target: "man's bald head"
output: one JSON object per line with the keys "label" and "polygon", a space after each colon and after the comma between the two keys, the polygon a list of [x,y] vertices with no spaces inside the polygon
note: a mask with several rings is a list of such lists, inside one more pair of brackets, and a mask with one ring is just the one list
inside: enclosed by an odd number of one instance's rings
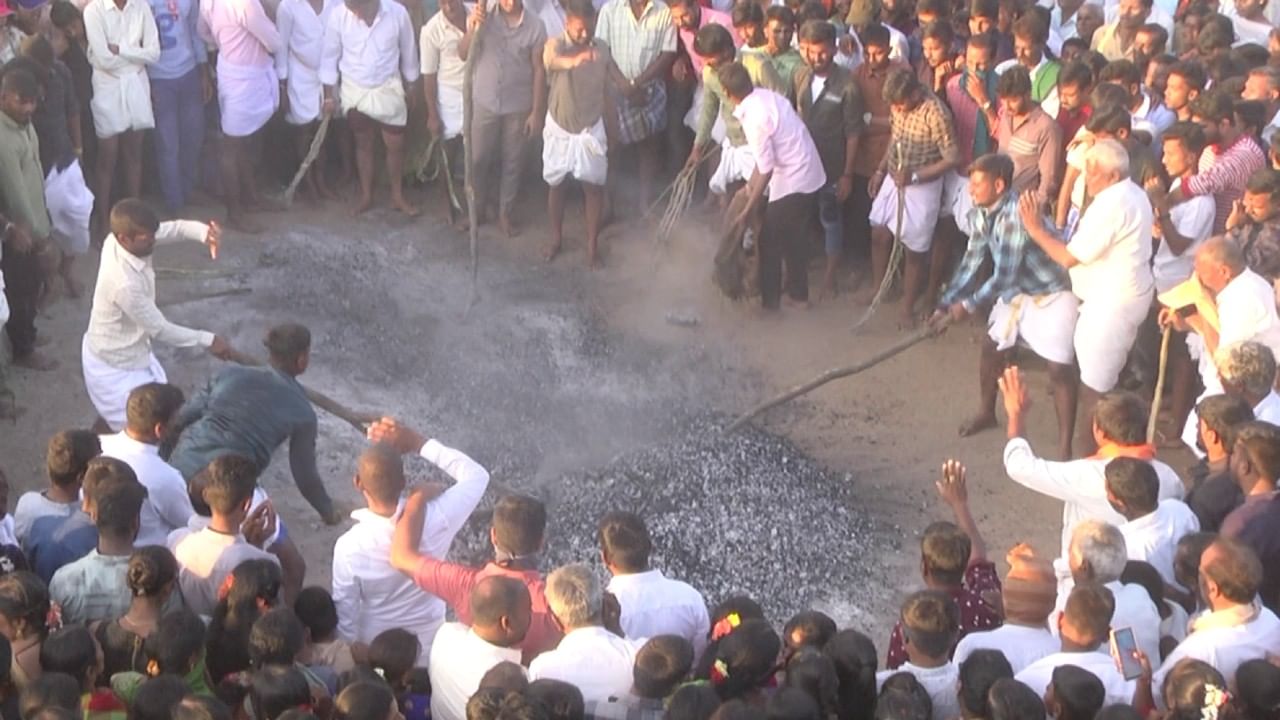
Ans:
{"label": "man's bald head", "polygon": [[1242,249],[1236,242],[1225,236],[1215,236],[1205,241],[1197,251],[1197,257],[1202,257],[1211,262],[1228,267],[1235,274],[1240,274],[1247,266],[1246,258]]}
{"label": "man's bald head", "polygon": [[376,501],[385,504],[395,504],[403,492],[406,484],[402,459],[398,453],[387,444],[375,444],[364,451],[359,459],[356,479],[357,487]]}
{"label": "man's bald head", "polygon": [[473,627],[478,635],[490,642],[502,646],[509,647],[521,643],[527,633],[531,617],[531,596],[525,584],[516,578],[498,575],[486,577],[479,581],[472,591],[469,600]]}

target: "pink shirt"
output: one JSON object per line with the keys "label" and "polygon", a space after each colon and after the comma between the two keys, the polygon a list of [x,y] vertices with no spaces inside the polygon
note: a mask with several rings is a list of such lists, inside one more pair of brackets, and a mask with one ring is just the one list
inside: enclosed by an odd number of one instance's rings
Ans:
{"label": "pink shirt", "polygon": [[769,186],[769,201],[774,202],[792,194],[816,192],[826,183],[826,174],[814,143],[803,121],[786,98],[768,89],[756,88],[734,110],[756,159],[757,168],[760,173],[772,173]]}
{"label": "pink shirt", "polygon": [[[698,30],[712,23],[727,28],[733,38],[735,48],[742,46],[742,39],[732,25],[731,17],[728,13],[706,7],[700,7],[700,20]],[[691,30],[679,29],[678,33],[681,43],[690,59],[696,78],[701,79],[705,60],[694,51],[694,41],[697,30]]]}
{"label": "pink shirt", "polygon": [[266,16],[260,0],[201,0],[199,29],[201,36],[217,45],[220,61],[226,61],[234,65],[248,67],[260,67],[273,65],[273,54],[280,49],[281,39],[273,22]]}

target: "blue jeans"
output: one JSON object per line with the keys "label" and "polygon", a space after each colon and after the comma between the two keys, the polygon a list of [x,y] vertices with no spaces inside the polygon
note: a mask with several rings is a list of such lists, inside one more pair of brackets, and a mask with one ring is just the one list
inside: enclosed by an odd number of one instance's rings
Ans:
{"label": "blue jeans", "polygon": [[154,139],[157,168],[165,202],[170,211],[176,211],[184,206],[187,196],[195,189],[199,176],[200,159],[205,129],[203,89],[200,68],[196,67],[184,76],[173,79],[152,79],[151,84],[155,125]]}
{"label": "blue jeans", "polygon": [[819,215],[819,219],[823,232],[825,253],[827,257],[839,257],[843,249],[844,219],[843,204],[836,197],[836,184],[829,184],[818,190],[817,194]]}

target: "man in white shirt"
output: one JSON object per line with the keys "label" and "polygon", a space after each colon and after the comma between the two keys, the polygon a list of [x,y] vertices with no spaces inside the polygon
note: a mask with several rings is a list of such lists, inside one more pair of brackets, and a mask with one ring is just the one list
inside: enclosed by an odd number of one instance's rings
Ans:
{"label": "man in white shirt", "polygon": [[275,532],[274,512],[269,503],[249,513],[257,480],[257,466],[252,460],[238,455],[225,455],[215,459],[202,474],[205,478],[202,495],[212,514],[207,526],[199,530],[181,528],[170,534],[167,544],[179,564],[179,587],[188,608],[197,614],[210,615],[216,606],[219,590],[228,575],[244,561],[262,559],[279,564],[277,557],[258,547]]}
{"label": "man in white shirt", "polygon": [[1243,400],[1252,408],[1254,419],[1280,426],[1280,397],[1274,388],[1277,369],[1275,355],[1269,347],[1257,342],[1248,341],[1220,347],[1216,355],[1216,361],[1219,379],[1226,394]]}
{"label": "man in white shirt", "polygon": [[[1097,404],[1091,424],[1099,452],[1092,457],[1066,462],[1051,462],[1037,457],[1024,436],[1025,416],[1028,405],[1026,387],[1018,369],[1013,367],[1006,369],[1000,382],[1008,423],[1008,442],[1004,451],[1005,470],[1011,480],[1029,489],[1064,501],[1061,557],[1066,557],[1076,524],[1093,518],[1118,526],[1126,521],[1108,502],[1105,483],[1105,467],[1115,457],[1134,457],[1150,462],[1159,476],[1160,500],[1185,497],[1185,489],[1177,473],[1167,465],[1155,459],[1153,449],[1144,442],[1148,415],[1145,401],[1129,392],[1107,393]],[[1058,577],[1066,577],[1066,568],[1061,566]]]}
{"label": "man in white shirt", "polygon": [[1187,534],[1200,531],[1199,521],[1187,504],[1177,499],[1159,500],[1159,478],[1151,464],[1132,458],[1119,457],[1112,460],[1105,468],[1106,488],[1108,499],[1114,509],[1127,519],[1118,529],[1124,538],[1128,559],[1148,562],[1157,570],[1166,584],[1171,584],[1184,592],[1188,590],[1177,583],[1173,569],[1173,559],[1178,541]]}
{"label": "man in white shirt", "polygon": [[141,196],[142,154],[142,132],[155,127],[150,85],[145,67],[160,58],[160,44],[157,25],[149,3],[144,0],[93,0],[83,7],[84,30],[87,43],[87,58],[93,70],[91,108],[98,145],[94,192],[98,200],[95,218],[98,233],[106,229],[118,156],[123,162],[127,196]]}
{"label": "man in white shirt", "polygon": [[524,583],[514,578],[502,576],[490,576],[481,580],[472,591],[470,599],[471,627],[454,621],[440,627],[430,651],[431,717],[440,720],[467,720],[466,708],[469,700],[479,688],[481,680],[490,669],[504,661],[520,665],[521,653],[519,646],[528,630],[531,619],[531,597]]}
{"label": "man in white shirt", "polygon": [[1050,12],[1050,29],[1058,35],[1063,41],[1079,37],[1077,26],[1078,10],[1085,4],[1084,0],[1057,0]]}
{"label": "man in white shirt", "polygon": [[159,446],[184,400],[181,390],[170,384],[148,383],[133,390],[129,395],[126,428],[119,433],[101,437],[102,454],[124,461],[133,469],[139,482],[147,489],[147,496],[142,508],[136,546],[164,545],[172,530],[187,527],[188,520],[195,514],[185,482],[180,472],[160,457]]}
{"label": "man in white shirt", "polygon": [[1004,624],[997,629],[967,634],[957,644],[952,657],[956,665],[962,668],[966,659],[976,651],[985,649],[1001,651],[1015,674],[1039,659],[1058,651],[1059,642],[1047,628],[1047,620],[1054,609],[1057,590],[1057,581],[1051,563],[1037,557],[1029,546],[1023,544],[1012,548],[1007,557],[1010,569],[1004,580],[1001,595],[1004,613]]}
{"label": "man in white shirt", "polygon": [[[1086,155],[1085,190],[1093,199],[1077,224],[1069,245],[1046,228],[1035,194],[1024,194],[1020,206],[1022,218],[1033,241],[1054,260],[1069,270],[1073,291],[1081,300],[1073,341],[1081,379],[1079,412],[1089,418],[1100,395],[1114,389],[1141,325],[1148,315],[1154,286],[1151,268],[1153,214],[1145,192],[1129,179],[1129,154],[1120,142],[1105,140],[1096,142]],[[1076,448],[1087,453],[1096,445],[1088,427],[1081,427]]]}
{"label": "man in white shirt", "polygon": [[339,617],[338,635],[351,642],[371,643],[383,630],[403,628],[419,637],[419,664],[425,665],[430,657],[432,640],[445,619],[445,601],[418,588],[412,579],[391,566],[389,558],[393,531],[404,506],[402,496],[406,483],[401,453],[416,453],[449,475],[456,483],[435,497],[428,505],[420,551],[436,557],[445,557],[455,536],[468,519],[488,487],[489,473],[466,455],[435,440],[426,440],[414,431],[385,418],[370,428],[370,438],[378,443],[361,454],[354,483],[368,506],[350,513],[357,524],[340,537],[333,547],[332,594]]}
{"label": "man in white shirt", "polygon": [[1034,663],[1015,675],[1015,679],[1027,685],[1039,696],[1043,697],[1052,679],[1054,669],[1063,665],[1074,665],[1090,672],[1099,678],[1106,690],[1106,704],[1131,704],[1136,683],[1123,677],[1107,649],[1112,614],[1116,606],[1111,591],[1097,583],[1084,583],[1073,588],[1062,613],[1058,615],[1056,621],[1061,641],[1061,650]]}
{"label": "man in white shirt", "polygon": [[[446,154],[454,178],[460,178],[463,164],[460,139],[464,116],[463,105],[464,63],[458,52],[458,45],[466,30],[467,10],[462,0],[442,0],[439,11],[426,22],[421,31],[419,44],[420,64],[427,111],[427,127],[432,136],[439,139],[442,153]],[[444,197],[451,222],[456,222],[460,207],[455,207],[454,200],[447,191]],[[553,0],[548,0],[547,5],[559,5]]]}
{"label": "man in white shirt", "polygon": [[905,637],[908,661],[896,669],[878,672],[876,678],[878,690],[887,678],[899,672],[908,672],[916,678],[929,694],[933,705],[931,720],[951,720],[959,716],[959,705],[956,691],[959,674],[958,665],[949,659],[948,654],[959,631],[959,610],[954,601],[944,591],[924,590],[911,594],[903,603],[900,616]]}
{"label": "man in white shirt", "polygon": [[326,27],[319,75],[324,87],[323,113],[332,114],[341,106],[356,137],[357,166],[361,195],[353,213],[362,213],[372,205],[375,139],[380,133],[385,147],[386,174],[389,181],[391,204],[406,215],[415,216],[419,211],[404,198],[402,188],[404,136],[408,115],[406,99],[410,86],[419,78],[419,63],[410,17],[404,6],[392,0],[346,0],[342,7],[335,8]]}
{"label": "man in white shirt", "polygon": [[82,364],[86,390],[99,416],[95,429],[118,431],[124,426],[127,397],[134,388],[150,382],[165,383],[168,377],[152,351],[153,340],[179,347],[205,346],[216,357],[226,359],[233,350],[226,339],[208,332],[191,329],[169,322],[155,304],[155,274],[151,256],[157,244],[185,240],[203,242],[209,249],[212,258],[216,259],[220,235],[219,226],[191,221],[160,222],[154,211],[137,198],[119,201],[111,212],[111,233],[104,241],[88,327],[82,343]]}
{"label": "man in white shirt", "polygon": [[545,594],[550,610],[565,633],[556,649],[541,654],[529,664],[529,681],[548,678],[564,681],[579,687],[586,703],[607,701],[610,696],[621,696],[631,689],[633,682],[633,666],[643,639],[623,639],[603,627],[603,588],[591,568],[584,564],[576,563],[559,568],[547,576]]}
{"label": "man in white shirt", "polygon": [[754,87],[748,71],[741,63],[735,62],[720,68],[718,77],[727,97],[738,105],[732,113],[740,122],[757,164],[744,191],[747,199],[734,224],[745,226],[755,206],[768,190],[768,197],[760,239],[760,283],[762,303],[766,310],[778,310],[782,294],[784,257],[786,267],[787,294],[792,303],[808,304],[808,237],[805,231],[817,211],[817,193],[826,183],[826,174],[816,147],[804,122],[786,98],[770,90]]}
{"label": "man in white shirt", "polygon": [[[1194,658],[1213,665],[1223,674],[1229,686],[1234,687],[1236,670],[1244,661],[1273,654],[1280,645],[1280,621],[1274,613],[1261,605],[1257,598],[1263,577],[1263,568],[1257,556],[1251,548],[1237,540],[1219,537],[1200,555],[1199,580],[1201,597],[1208,607],[1208,612],[1198,615],[1191,622],[1190,633],[1169,655],[1153,676],[1153,688],[1163,687],[1166,677],[1178,662],[1186,658]],[[1162,704],[1162,693],[1156,693],[1157,704]]]}
{"label": "man in white shirt", "polygon": [[1261,102],[1265,104],[1269,121],[1260,134],[1264,144],[1269,145],[1276,130],[1280,129],[1280,69],[1269,66],[1263,66],[1250,70],[1247,76],[1244,89],[1241,94],[1241,99]]}
{"label": "man in white shirt", "polygon": [[707,643],[710,626],[706,603],[701,594],[691,586],[681,581],[666,578],[661,571],[650,567],[651,539],[644,521],[634,513],[615,511],[607,514],[599,521],[598,532],[602,561],[612,576],[606,590],[618,600],[621,610],[620,624],[628,638],[650,638],[662,635],[674,635],[684,638],[692,645],[696,656],[700,656]]}

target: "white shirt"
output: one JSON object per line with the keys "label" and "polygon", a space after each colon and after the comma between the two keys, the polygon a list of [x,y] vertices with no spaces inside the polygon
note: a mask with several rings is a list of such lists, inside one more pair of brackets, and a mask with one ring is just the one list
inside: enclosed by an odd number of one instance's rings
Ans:
{"label": "white shirt", "polygon": [[[1015,482],[1037,492],[1063,501],[1063,530],[1061,540],[1061,558],[1066,556],[1072,532],[1079,522],[1092,519],[1110,523],[1118,527],[1126,522],[1125,518],[1114,510],[1106,498],[1105,467],[1109,460],[1105,458],[1087,458],[1065,462],[1046,461],[1035,456],[1028,442],[1022,438],[1013,438],[1007,444],[1004,451],[1004,462],[1006,473]],[[1158,460],[1151,460],[1160,481],[1159,499],[1183,499],[1186,490],[1174,469]]]}
{"label": "white shirt", "polygon": [[762,174],[772,173],[768,188],[771,203],[795,193],[814,193],[826,183],[826,176],[815,145],[804,123],[786,98],[766,88],[755,88],[732,112],[740,122],[748,143],[755,157],[757,169]]}
{"label": "white shirt", "polygon": [[710,625],[706,603],[702,595],[687,583],[666,578],[658,569],[644,572],[613,576],[606,588],[617,598],[621,607],[621,627],[628,637],[652,637],[667,634],[683,637],[693,645],[695,658],[700,656],[707,643]]}
{"label": "white shirt", "polygon": [[188,608],[199,615],[211,615],[217,603],[217,593],[225,579],[237,566],[246,561],[264,558],[279,565],[279,561],[275,556],[249,544],[241,534],[232,535],[218,532],[207,527],[197,531],[186,528],[177,529],[170,534],[167,545],[179,563],[179,587]]}
{"label": "white shirt", "polygon": [[15,521],[14,516],[10,514],[6,514],[0,521],[0,546],[5,545],[20,545],[15,532]]}
{"label": "white shirt", "polygon": [[1062,17],[1062,10],[1055,2],[1050,11],[1050,27],[1051,31],[1055,31],[1061,37],[1063,41],[1078,37],[1077,21],[1078,19],[1078,11],[1071,14],[1071,17],[1064,21]]}
{"label": "white shirt", "polygon": [[1250,20],[1236,15],[1231,18],[1235,36],[1234,47],[1249,44],[1257,44],[1264,48],[1268,47],[1270,31],[1274,27],[1269,23]]}
{"label": "white shirt", "polygon": [[[439,86],[459,90],[463,88],[465,63],[458,54],[458,45],[464,34],[462,30],[455,26],[440,10],[423,26],[420,36],[420,68],[422,76],[436,74]],[[556,0],[548,0],[554,4]]]}
{"label": "white shirt", "polygon": [[1030,627],[1006,622],[1002,627],[987,631],[970,633],[960,640],[954,651],[953,660],[958,668],[976,649],[991,649],[1001,651],[1009,662],[1015,674],[1038,660],[1058,651],[1060,647],[1060,641],[1045,627]]}
{"label": "white shirt", "polygon": [[607,45],[619,70],[628,79],[637,78],[661,53],[675,53],[677,48],[677,33],[668,7],[663,0],[651,0],[645,5],[639,20],[635,17],[627,0],[611,0],[599,8],[595,36]]}
{"label": "white shirt", "polygon": [[20,544],[24,545],[34,522],[43,517],[56,517],[63,518],[68,517],[81,509],[81,503],[77,501],[62,503],[52,501],[47,498],[39,491],[28,491],[21,496],[13,512],[13,531]]}
{"label": "white shirt", "polygon": [[[1275,26],[1280,26],[1280,3],[1268,2],[1264,7],[1263,11],[1269,23]],[[1238,15],[1234,2],[1221,2],[1219,6],[1218,12],[1234,20]],[[1265,39],[1261,44],[1266,48],[1268,43]]]}
{"label": "white shirt", "polygon": [[[1266,345],[1276,357],[1280,357],[1280,317],[1277,313],[1275,291],[1272,285],[1251,269],[1246,268],[1242,273],[1231,280],[1218,294],[1215,299],[1219,320],[1219,349],[1241,342],[1252,341]],[[1207,387],[1220,388],[1216,367],[1208,352],[1201,354],[1201,366],[1202,380]]]}
{"label": "white shirt", "polygon": [[[186,523],[187,528],[193,531],[203,530],[209,526],[211,518],[203,515],[193,514]],[[269,495],[259,486],[254,489],[250,505],[249,513],[252,514],[262,504],[270,500]],[[269,551],[278,542],[283,531],[283,525],[278,522],[275,531],[263,544],[263,549]]]}
{"label": "white shirt", "polygon": [[275,55],[275,66],[278,77],[283,81],[290,77],[290,66],[294,63],[310,71],[312,78],[318,72],[322,55],[324,31],[329,17],[339,3],[335,0],[324,0],[321,11],[318,15],[308,0],[282,0],[277,10],[276,20],[282,48]]}
{"label": "white shirt", "polygon": [[1275,390],[1271,390],[1253,409],[1255,419],[1280,426],[1280,394],[1277,394]]}
{"label": "white shirt", "polygon": [[1152,289],[1151,256],[1152,252],[1151,233],[1153,218],[1150,202],[1145,192],[1130,180],[1124,179],[1099,192],[1081,217],[1067,249],[1080,263],[1069,269],[1073,292],[1085,303],[1092,301],[1120,304],[1128,300],[1142,297]]}
{"label": "white shirt", "polygon": [[[1111,591],[1115,605],[1110,625],[1113,630],[1128,628],[1132,629],[1137,646],[1150,658],[1160,658],[1159,646],[1161,618],[1158,609],[1143,586],[1136,584],[1123,584],[1117,580],[1104,585]],[[1048,624],[1053,635],[1058,636],[1058,622],[1074,584],[1073,579],[1069,576],[1060,581],[1055,610],[1050,616]]]}
{"label": "white shirt", "polygon": [[[1162,687],[1166,676],[1180,659],[1189,657],[1201,660],[1217,668],[1227,680],[1228,686],[1235,688],[1235,672],[1243,662],[1255,658],[1265,658],[1270,654],[1274,655],[1280,647],[1280,619],[1269,609],[1261,607],[1256,617],[1242,624],[1227,625],[1202,629],[1195,629],[1173,650],[1153,676],[1153,687]],[[1217,613],[1211,613],[1196,620],[1201,623],[1212,620]]]}
{"label": "white shirt", "polygon": [[619,696],[631,690],[635,657],[644,640],[621,639],[601,626],[574,629],[563,637],[556,649],[542,653],[529,664],[528,674],[530,682],[545,678],[557,679],[578,686],[586,703],[607,701],[610,696]]}
{"label": "white shirt", "polygon": [[1062,665],[1072,665],[1091,672],[1101,680],[1106,692],[1104,705],[1117,704],[1132,704],[1136,681],[1125,680],[1116,667],[1114,659],[1104,650],[1089,652],[1076,653],[1068,652],[1057,652],[1038,661],[1015,675],[1015,679],[1029,686],[1039,697],[1043,697],[1052,679],[1053,670]]}
{"label": "white shirt", "polygon": [[[1191,239],[1191,244],[1179,256],[1173,253],[1166,240],[1162,238],[1154,255],[1152,270],[1157,293],[1162,293],[1189,279],[1193,272],[1196,249],[1211,235],[1216,210],[1213,195],[1198,195],[1169,209],[1169,216],[1171,222],[1181,236]],[[1171,192],[1180,190],[1183,179],[1175,178],[1170,187]]]}
{"label": "white shirt", "polygon": [[185,482],[180,472],[159,457],[157,446],[143,443],[128,436],[124,430],[116,434],[100,436],[102,454],[122,461],[129,465],[147,491],[139,516],[139,529],[134,546],[164,545],[173,530],[186,527],[190,518],[195,514]]}
{"label": "white shirt", "polygon": [[1153,512],[1120,525],[1119,529],[1124,536],[1129,559],[1148,562],[1159,572],[1164,582],[1184,591],[1188,590],[1177,583],[1173,571],[1173,561],[1177,543],[1184,535],[1200,530],[1198,518],[1182,500],[1169,499],[1160,502]]}
{"label": "white shirt", "polygon": [[[1174,36],[1174,22],[1173,13],[1176,8],[1176,0],[1157,0],[1153,5],[1144,23],[1160,25],[1168,32],[1171,40]],[[1104,22],[1108,25],[1118,22],[1119,17],[1118,0],[1105,0]]]}
{"label": "white shirt", "polygon": [[959,676],[959,666],[957,662],[951,661],[937,668],[922,668],[907,662],[896,669],[877,672],[876,676],[877,692],[889,677],[900,672],[907,672],[913,675],[930,696],[933,706],[931,720],[953,720],[961,716],[957,692]]}
{"label": "white shirt", "polygon": [[[97,359],[115,368],[126,370],[145,369],[150,363],[152,342],[157,341],[177,347],[209,347],[213,342],[213,333],[191,329],[169,322],[155,304],[155,274],[151,256],[142,259],[126,251],[112,234],[107,236],[103,247],[86,337],[88,348]],[[209,226],[193,221],[161,222],[155,236],[157,245],[185,240],[205,242]]]}
{"label": "white shirt", "polygon": [[[128,0],[122,9],[111,0],[94,0],[85,6],[83,13],[87,45],[86,55],[96,75],[100,73],[116,78],[145,72],[146,66],[159,58],[160,50],[158,31],[149,3],[141,0]],[[107,47],[113,44],[117,46],[117,53],[112,53]]]}
{"label": "white shirt", "polygon": [[[339,619],[338,634],[347,641],[369,643],[381,632],[395,628],[406,629],[418,636],[421,645],[418,663],[425,664],[429,658],[433,638],[444,621],[446,606],[443,600],[421,590],[409,576],[393,568],[389,561],[391,540],[396,520],[404,509],[402,503],[393,518],[383,517],[367,509],[357,510],[350,515],[358,523],[335,541],[332,565],[332,593]],[[420,455],[455,479],[455,484],[427,504],[423,535],[419,548],[422,553],[439,558],[445,557],[454,538],[483,496],[489,481],[489,473],[470,457],[431,439],[421,448]]]}
{"label": "white shirt", "polygon": [[449,622],[440,627],[430,652],[429,668],[431,684],[431,717],[435,720],[466,720],[466,706],[471,696],[475,694],[484,675],[494,666],[507,661],[521,665],[521,650],[517,648],[506,648],[494,645],[482,639],[467,626],[457,622]]}
{"label": "white shirt", "polygon": [[1134,124],[1134,129],[1145,130],[1151,134],[1152,140],[1151,146],[1159,157],[1163,133],[1176,122],[1177,118],[1176,114],[1164,106],[1162,102],[1153,100],[1149,94],[1142,91],[1143,101],[1139,108],[1131,113],[1131,118]]}
{"label": "white shirt", "polygon": [[405,7],[394,0],[380,0],[379,8],[372,25],[368,25],[343,4],[334,9],[328,20],[324,35],[319,77],[323,85],[337,85],[340,76],[365,88],[374,88],[384,85],[399,73],[405,82],[413,82],[419,77],[419,60],[416,50],[411,20]]}

